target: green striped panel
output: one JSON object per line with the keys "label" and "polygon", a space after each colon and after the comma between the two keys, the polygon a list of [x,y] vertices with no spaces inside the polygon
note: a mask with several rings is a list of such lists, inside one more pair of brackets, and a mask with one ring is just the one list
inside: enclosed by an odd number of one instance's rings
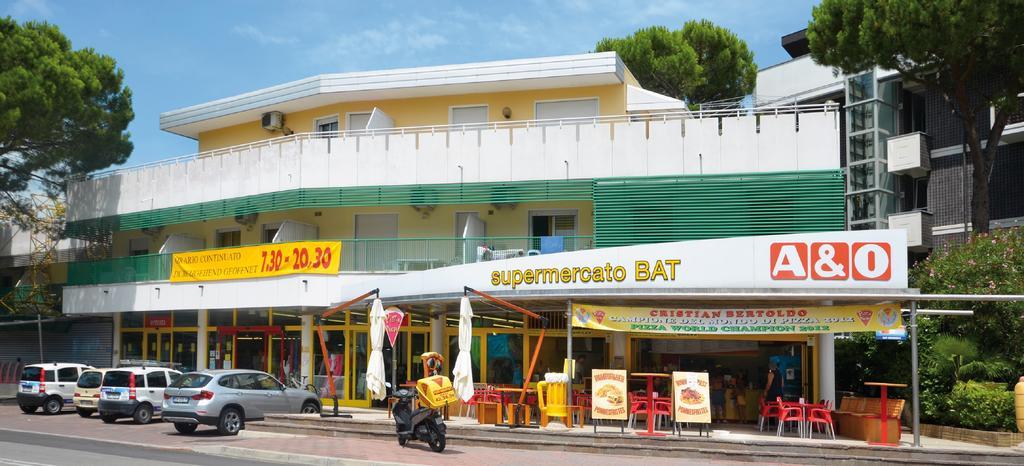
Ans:
{"label": "green striped panel", "polygon": [[471,204],[541,201],[592,200],[592,179],[577,180],[556,180],[423,185],[311,188],[297,189],[132,213],[111,217],[70,222],[66,230],[69,237],[92,237],[104,232],[119,231],[193,222],[263,212],[280,211],[303,208],[359,206]]}
{"label": "green striped panel", "polygon": [[594,199],[595,247],[606,247],[685,240],[777,234],[844,230],[844,183],[840,170],[752,174],[706,175],[604,179],[595,180]]}

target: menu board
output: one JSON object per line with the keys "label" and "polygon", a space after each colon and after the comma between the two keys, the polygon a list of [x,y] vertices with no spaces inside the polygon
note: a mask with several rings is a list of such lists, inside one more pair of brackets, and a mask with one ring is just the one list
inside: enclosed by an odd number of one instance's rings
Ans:
{"label": "menu board", "polygon": [[624,420],[628,418],[629,404],[627,386],[627,372],[624,370],[592,369],[592,419]]}
{"label": "menu board", "polygon": [[709,391],[709,373],[697,372],[672,372],[673,411],[673,422],[710,423],[711,419]]}

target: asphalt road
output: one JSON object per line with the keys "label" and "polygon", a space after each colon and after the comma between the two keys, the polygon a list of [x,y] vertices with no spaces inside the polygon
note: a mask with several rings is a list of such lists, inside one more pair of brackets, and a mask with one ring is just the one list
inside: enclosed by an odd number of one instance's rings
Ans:
{"label": "asphalt road", "polygon": [[[183,451],[172,451],[152,449],[141,446],[104,442],[88,439],[80,439],[29,432],[16,432],[0,430],[0,465],[21,466],[83,465],[128,466],[150,466],[186,464],[208,466],[235,466],[254,462]],[[267,466],[275,463],[256,463]]]}

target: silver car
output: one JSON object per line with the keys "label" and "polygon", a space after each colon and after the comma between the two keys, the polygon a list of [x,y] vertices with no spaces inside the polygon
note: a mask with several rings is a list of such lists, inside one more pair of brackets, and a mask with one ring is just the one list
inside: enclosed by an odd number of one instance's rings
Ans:
{"label": "silver car", "polygon": [[163,392],[162,417],[165,422],[172,422],[178,432],[186,434],[194,432],[200,424],[214,426],[223,435],[235,435],[244,428],[245,422],[262,420],[265,413],[295,413],[310,414],[319,413],[321,407],[319,397],[310,391],[287,388],[271,375],[261,371],[234,369],[194,371],[182,375]]}

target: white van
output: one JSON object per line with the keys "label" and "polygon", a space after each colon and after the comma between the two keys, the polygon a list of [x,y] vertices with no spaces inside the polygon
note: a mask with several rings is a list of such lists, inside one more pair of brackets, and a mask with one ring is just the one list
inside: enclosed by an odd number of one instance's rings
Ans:
{"label": "white van", "polygon": [[20,377],[19,388],[16,396],[19,406],[24,413],[34,413],[39,407],[43,407],[43,413],[52,415],[60,413],[65,405],[73,406],[73,397],[78,379],[82,372],[93,367],[75,363],[48,363],[46,364],[36,364],[25,366]]}
{"label": "white van", "polygon": [[178,371],[161,367],[124,367],[105,371],[101,385],[98,412],[104,423],[112,423],[123,417],[132,417],[136,423],[143,424],[149,423],[155,415],[160,414],[163,401],[164,390],[182,374]]}

